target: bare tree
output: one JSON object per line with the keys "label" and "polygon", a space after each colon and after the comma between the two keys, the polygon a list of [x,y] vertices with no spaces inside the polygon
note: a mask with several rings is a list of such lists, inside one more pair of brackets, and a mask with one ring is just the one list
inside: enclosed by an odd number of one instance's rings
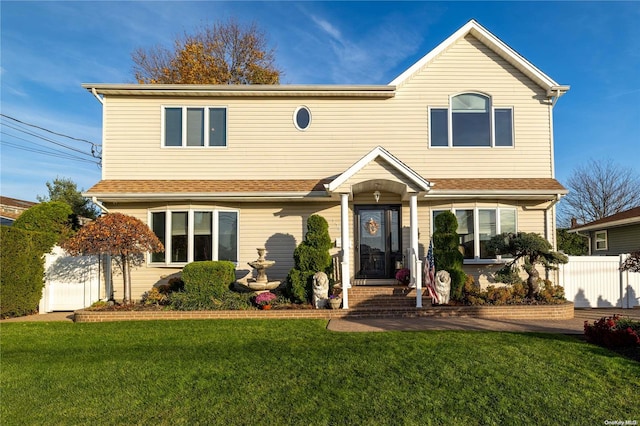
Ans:
{"label": "bare tree", "polygon": [[275,64],[275,50],[268,47],[265,33],[254,23],[243,25],[232,19],[224,23],[218,23],[198,29],[195,33],[183,35],[175,40],[173,50],[160,46],[147,49],[139,48],[132,53],[133,69],[137,81],[141,84],[279,84],[280,71]]}
{"label": "bare tree", "polygon": [[571,218],[576,218],[578,222],[582,224],[594,221],[640,205],[640,178],[632,169],[622,167],[610,160],[600,161],[591,160],[588,164],[579,167],[573,171],[566,184],[570,192],[562,201],[559,206],[559,220],[561,224],[568,227]]}

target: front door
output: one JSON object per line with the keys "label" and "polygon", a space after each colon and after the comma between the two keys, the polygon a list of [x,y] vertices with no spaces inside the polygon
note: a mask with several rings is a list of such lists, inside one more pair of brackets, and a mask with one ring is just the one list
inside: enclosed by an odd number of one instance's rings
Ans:
{"label": "front door", "polygon": [[402,261],[400,205],[370,205],[368,206],[355,206],[356,221],[355,232],[356,245],[355,249],[356,271],[356,278],[383,279],[393,278],[397,262]]}

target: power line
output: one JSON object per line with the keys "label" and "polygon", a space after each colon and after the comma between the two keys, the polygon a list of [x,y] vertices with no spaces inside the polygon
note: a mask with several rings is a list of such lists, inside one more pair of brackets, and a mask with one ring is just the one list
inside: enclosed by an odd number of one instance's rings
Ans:
{"label": "power line", "polygon": [[[79,161],[83,160],[91,163],[101,165],[101,146],[85,139],[77,138],[50,130],[40,126],[23,121],[5,114],[0,114],[2,127],[14,130],[28,136],[47,143],[55,145],[55,147],[46,146],[34,140],[24,138],[4,131],[0,133],[15,139],[29,143],[41,148],[41,149],[26,147],[14,142],[5,143],[6,146],[13,148],[55,157]],[[91,145],[91,151],[89,152],[61,142],[39,133],[35,133],[39,130],[43,131],[72,140],[87,143]],[[68,150],[77,154],[73,154],[64,150]],[[90,158],[83,158],[78,155],[89,157]],[[99,161],[91,161],[96,158]],[[34,131],[29,128],[38,129]],[[7,120],[11,120],[10,124]]]}
{"label": "power line", "polygon": [[27,147],[4,140],[0,140],[0,144],[11,148],[37,153],[54,157],[66,159],[72,161],[78,161],[85,162],[93,164],[100,165],[99,161],[94,161],[87,159],[57,153],[53,153],[49,151],[41,150]]}
{"label": "power line", "polygon": [[39,129],[55,135],[64,137],[69,139],[87,143],[97,147],[99,145],[85,139],[80,138],[76,138],[71,136],[56,132],[39,126],[25,122],[5,114],[0,113],[0,116],[2,116],[9,119],[27,126]]}

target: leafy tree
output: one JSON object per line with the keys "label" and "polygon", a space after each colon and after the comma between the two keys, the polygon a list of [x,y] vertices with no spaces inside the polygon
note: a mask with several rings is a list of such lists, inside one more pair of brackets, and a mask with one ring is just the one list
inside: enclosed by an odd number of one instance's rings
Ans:
{"label": "leafy tree", "polygon": [[458,224],[456,216],[451,211],[445,211],[436,216],[434,225],[433,242],[433,246],[434,262],[436,271],[445,270],[450,273],[451,281],[451,298],[459,301],[462,297],[462,291],[467,277],[463,270],[463,256],[459,249],[459,237],[457,233]]}
{"label": "leafy tree", "polygon": [[509,254],[513,256],[512,260],[508,262],[500,272],[501,275],[506,275],[517,268],[516,264],[521,258],[524,262],[522,268],[528,275],[526,283],[528,287],[527,297],[532,298],[536,296],[539,292],[539,272],[536,266],[541,264],[546,270],[555,269],[559,263],[568,263],[568,258],[561,253],[552,251],[552,245],[537,233],[522,233],[511,234],[505,233],[495,236],[487,242],[487,249],[498,254]]}
{"label": "leafy tree", "polygon": [[275,64],[275,56],[274,49],[268,47],[265,34],[255,23],[243,25],[230,18],[227,22],[201,28],[192,34],[185,34],[175,40],[173,50],[159,46],[146,50],[138,47],[132,54],[133,68],[136,80],[141,84],[279,84],[280,71]]}
{"label": "leafy tree", "polygon": [[575,255],[579,256],[588,254],[588,243],[586,238],[582,236],[575,233],[570,233],[565,229],[557,229],[556,234],[557,239],[558,249],[568,255]]}
{"label": "leafy tree", "polygon": [[59,243],[72,235],[72,212],[71,207],[65,203],[60,201],[51,201],[37,204],[28,209],[19,216],[14,223],[13,226],[17,228],[29,231],[46,232],[56,235],[56,241]]}
{"label": "leafy tree", "polygon": [[640,250],[639,250],[630,254],[630,255],[621,266],[620,269],[621,271],[640,272]]}
{"label": "leafy tree", "polygon": [[109,213],[82,227],[74,236],[63,243],[62,247],[72,255],[93,255],[108,254],[118,257],[123,274],[124,290],[124,302],[128,304],[131,300],[131,267],[140,265],[143,261],[143,254],[147,252],[164,252],[164,247],[150,228],[137,218],[119,213]]}
{"label": "leafy tree", "polygon": [[632,169],[622,167],[610,160],[604,161],[591,160],[589,163],[576,169],[568,179],[566,185],[570,192],[559,204],[560,222],[565,226],[569,226],[571,218],[576,218],[579,223],[588,223],[640,205],[640,178]]}
{"label": "leafy tree", "polygon": [[82,196],[75,183],[70,178],[60,178],[58,177],[51,182],[46,182],[49,194],[48,196],[37,196],[39,202],[54,201],[60,201],[68,204],[71,208],[74,215],[91,219],[95,219],[99,212],[90,200]]}
{"label": "leafy tree", "polygon": [[324,272],[328,275],[331,274],[333,265],[329,250],[331,247],[331,240],[328,230],[328,222],[321,215],[311,215],[307,221],[307,231],[304,241],[298,245],[294,251],[294,260],[295,266],[289,273],[287,281],[288,291],[291,298],[295,301],[303,303],[311,299],[312,292],[312,277],[317,272]]}

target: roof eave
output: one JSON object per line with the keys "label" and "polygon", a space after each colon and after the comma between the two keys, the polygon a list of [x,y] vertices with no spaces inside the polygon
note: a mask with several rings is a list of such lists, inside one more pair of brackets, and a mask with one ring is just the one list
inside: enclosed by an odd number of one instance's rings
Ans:
{"label": "roof eave", "polygon": [[200,85],[178,84],[123,84],[101,83],[83,83],[82,87],[91,92],[103,95],[171,96],[227,96],[231,97],[266,96],[294,96],[343,97],[347,96],[379,98],[391,98],[395,96],[395,87],[388,85],[262,85]]}
{"label": "roof eave", "polygon": [[603,230],[616,227],[631,225],[636,224],[640,224],[640,217],[633,217],[631,218],[623,219],[614,221],[601,223],[598,224],[588,225],[569,229],[566,231],[571,232],[589,231],[598,230]]}
{"label": "roof eave", "polygon": [[316,199],[323,198],[330,198],[330,195],[323,191],[306,191],[296,192],[292,191],[290,192],[228,192],[206,193],[100,193],[86,192],[81,194],[85,197],[92,198],[94,197],[103,202],[136,202],[159,201],[183,201],[187,200],[196,201],[266,201],[289,200],[312,198]]}

